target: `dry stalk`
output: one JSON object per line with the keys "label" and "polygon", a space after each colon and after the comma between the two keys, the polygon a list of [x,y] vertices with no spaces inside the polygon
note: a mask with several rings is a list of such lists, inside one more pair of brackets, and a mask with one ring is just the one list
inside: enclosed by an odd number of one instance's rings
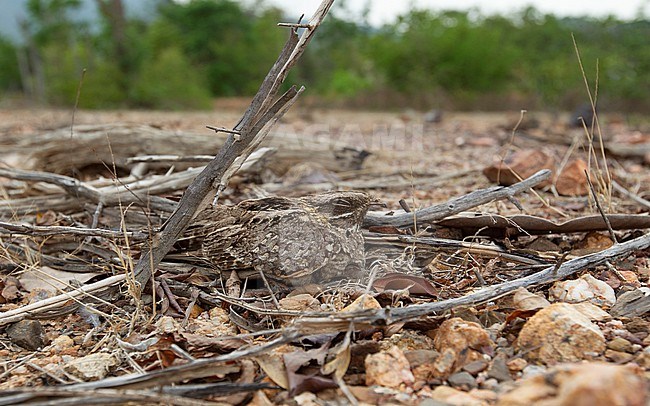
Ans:
{"label": "dry stalk", "polygon": [[[586,89],[593,115],[592,123],[586,123],[582,120],[583,126],[588,142],[588,170],[592,173],[592,160],[595,167],[594,171],[600,192],[605,198],[608,208],[611,207],[612,188],[613,189],[611,176],[607,162],[601,128],[596,107],[597,101],[599,76],[598,61],[596,65],[596,80],[594,93],[591,91],[577,43],[572,33],[572,39],[580,70]],[[602,169],[599,162],[599,158],[594,147],[594,130],[598,137],[600,159],[602,159]]]}

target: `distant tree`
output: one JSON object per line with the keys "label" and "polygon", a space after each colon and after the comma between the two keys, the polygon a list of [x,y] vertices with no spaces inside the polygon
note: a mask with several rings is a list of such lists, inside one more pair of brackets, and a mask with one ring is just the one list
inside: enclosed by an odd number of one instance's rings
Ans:
{"label": "distant tree", "polygon": [[22,89],[19,66],[17,56],[17,48],[8,40],[0,36],[0,94],[7,92],[16,92]]}
{"label": "distant tree", "polygon": [[21,22],[21,28],[26,45],[19,53],[21,64],[21,73],[24,83],[28,85],[26,90],[34,101],[44,104],[50,96],[49,91],[52,83],[60,78],[57,68],[62,62],[63,54],[66,48],[74,48],[77,30],[82,28],[80,24],[72,22],[68,13],[80,6],[80,0],[28,0],[27,5],[28,16],[26,20]]}
{"label": "distant tree", "polygon": [[134,67],[133,57],[127,42],[127,21],[124,6],[122,0],[95,0],[109,35],[110,43],[109,55],[116,61],[120,74],[118,78],[120,86],[126,93],[128,85],[128,78],[133,73]]}
{"label": "distant tree", "polygon": [[[208,86],[213,95],[229,96],[253,93],[256,87],[251,85],[251,81],[257,82],[261,80],[260,72],[264,72],[271,66],[275,59],[274,53],[280,49],[286,37],[282,35],[261,35],[260,29],[256,27],[256,19],[262,19],[267,22],[271,16],[278,16],[276,11],[262,12],[258,15],[252,10],[246,10],[238,3],[228,0],[194,0],[185,4],[170,3],[160,8],[161,18],[157,23],[159,27],[156,31],[163,33],[167,30],[160,27],[170,27],[169,31],[174,33],[173,44],[179,45],[194,65],[204,69],[207,76]],[[264,29],[268,31],[273,30],[282,33],[281,29],[272,26]]]}

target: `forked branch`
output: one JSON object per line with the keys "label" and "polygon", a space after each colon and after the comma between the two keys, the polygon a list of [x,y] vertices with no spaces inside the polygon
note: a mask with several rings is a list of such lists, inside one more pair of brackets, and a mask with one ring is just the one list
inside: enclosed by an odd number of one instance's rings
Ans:
{"label": "forked branch", "polygon": [[234,173],[266,135],[271,127],[295,101],[302,91],[293,87],[278,99],[278,92],[290,69],[295,65],[330,9],[335,0],[323,0],[318,9],[310,20],[306,29],[299,36],[297,28],[291,28],[290,36],[277,60],[270,70],[248,108],[216,156],[195,179],[188,187],[175,210],[161,230],[155,234],[151,240],[148,248],[144,249],[134,271],[135,277],[141,288],[151,279],[153,271],[187,227],[198,210],[205,202],[211,200],[211,192],[216,192],[216,198],[227,184],[229,176]]}

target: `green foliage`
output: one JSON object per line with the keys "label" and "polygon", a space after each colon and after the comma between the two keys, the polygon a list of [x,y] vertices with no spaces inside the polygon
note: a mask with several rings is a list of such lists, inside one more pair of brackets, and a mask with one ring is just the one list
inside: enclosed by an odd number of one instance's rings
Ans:
{"label": "green foliage", "polygon": [[27,5],[27,9],[31,17],[27,22],[26,29],[32,33],[32,40],[39,45],[43,45],[56,42],[61,43],[67,43],[74,36],[77,29],[83,26],[80,24],[72,24],[68,17],[68,13],[78,8],[81,4],[81,0],[28,0]]}
{"label": "green foliage", "polygon": [[[309,86],[310,92],[334,100],[379,101],[376,95],[389,95],[384,105],[392,105],[398,100],[420,109],[451,101],[451,108],[533,108],[568,109],[587,101],[587,93],[571,35],[575,37],[590,89],[598,88],[599,104],[625,110],[650,111],[650,22],[642,17],[633,23],[610,18],[560,18],[527,8],[510,16],[485,16],[475,12],[413,10],[380,28],[370,27],[364,19],[351,21],[345,7],[338,6],[330,13],[288,81]],[[148,22],[124,19],[114,0],[101,0],[101,30],[95,31],[69,18],[79,5],[80,0],[28,0],[29,19],[22,27],[29,37],[19,49],[0,39],[0,92],[23,87],[36,100],[70,106],[74,104],[82,70],[87,69],[79,102],[80,108],[135,107],[174,109],[209,108],[209,97],[253,95],[288,37],[286,28],[275,27],[278,21],[287,21],[280,10],[259,3],[218,0],[163,1],[158,13]],[[16,56],[25,56],[31,76],[21,79]]]}
{"label": "green foliage", "polygon": [[[168,38],[166,45],[179,44],[192,63],[203,68],[206,73],[209,88],[213,95],[224,96],[244,95],[253,93],[275,60],[286,37],[280,28],[274,27],[281,15],[277,10],[269,9],[264,10],[258,15],[242,8],[239,4],[229,0],[195,0],[185,4],[170,3],[161,9],[161,18],[157,23],[158,32],[168,30],[175,33],[173,38]],[[158,36],[157,43],[165,42]]]}
{"label": "green foliage", "polygon": [[200,109],[209,108],[211,104],[210,94],[203,82],[202,77],[191,65],[180,49],[174,47],[161,50],[155,58],[147,60],[143,63],[138,78],[133,87],[132,100],[139,106],[147,108],[166,109]]}
{"label": "green foliage", "polygon": [[17,91],[21,89],[20,75],[17,58],[17,49],[13,44],[3,38],[0,37],[0,94],[6,91]]}
{"label": "green foliage", "polygon": [[353,97],[362,91],[372,87],[375,75],[372,66],[372,62],[365,53],[370,33],[369,27],[339,18],[334,13],[326,19],[297,67],[296,78],[302,82],[307,83],[320,94],[331,97]]}

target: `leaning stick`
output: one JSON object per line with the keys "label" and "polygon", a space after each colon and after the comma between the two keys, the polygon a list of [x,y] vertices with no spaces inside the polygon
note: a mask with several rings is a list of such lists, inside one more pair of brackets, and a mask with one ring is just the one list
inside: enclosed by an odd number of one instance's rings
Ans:
{"label": "leaning stick", "polygon": [[267,75],[250,105],[238,123],[229,134],[228,138],[215,157],[187,188],[177,207],[161,230],[155,234],[148,247],[144,249],[134,270],[135,278],[141,288],[151,279],[153,271],[168,252],[190,223],[195,214],[205,202],[211,200],[210,192],[216,191],[215,199],[227,184],[229,175],[233,174],[268,132],[269,128],[278,120],[295,101],[302,91],[293,87],[278,99],[277,97],[280,87],[285,80],[290,69],[295,65],[330,9],[334,0],[324,0],[309,22],[303,33],[299,37],[297,28],[291,28],[290,36],[277,60]]}

